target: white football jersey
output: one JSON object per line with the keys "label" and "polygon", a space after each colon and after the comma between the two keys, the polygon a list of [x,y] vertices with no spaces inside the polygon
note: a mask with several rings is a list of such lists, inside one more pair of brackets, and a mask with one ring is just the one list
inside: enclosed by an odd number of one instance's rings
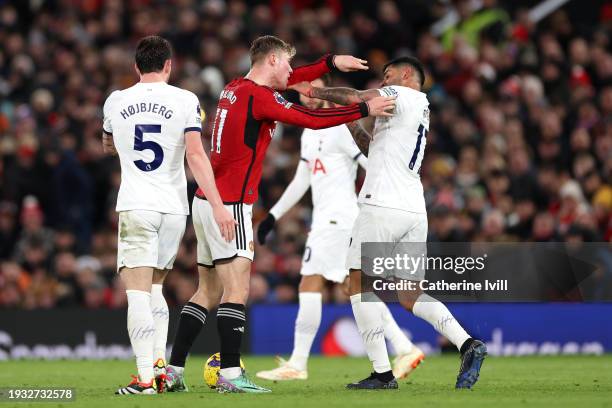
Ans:
{"label": "white football jersey", "polygon": [[116,207],[117,211],[136,210],[149,210],[171,214],[188,215],[189,211],[184,164],[185,154],[185,134],[188,130],[201,132],[201,116],[198,98],[192,92],[175,87],[163,82],[139,83],[127,89],[113,92],[107,99],[104,105],[104,132],[113,135],[114,144],[119,155],[121,170],[121,182]]}
{"label": "white football jersey", "polygon": [[429,129],[429,104],[426,94],[408,87],[396,86],[387,86],[378,91],[383,96],[396,96],[395,114],[391,117],[380,117],[376,118],[372,141],[369,146],[368,161],[368,169],[363,187],[360,192],[359,199],[360,203],[392,208],[418,213],[426,213],[424,194],[419,172],[424,154],[426,143],[426,134]]}
{"label": "white football jersey", "polygon": [[348,129],[344,124],[330,128],[317,130],[305,129],[301,138],[301,159],[307,163],[310,174],[310,182],[313,205],[313,216],[312,229],[328,226],[332,224],[338,224],[342,227],[351,228],[358,213],[357,198],[355,190],[355,182],[358,163],[357,160],[361,154]]}

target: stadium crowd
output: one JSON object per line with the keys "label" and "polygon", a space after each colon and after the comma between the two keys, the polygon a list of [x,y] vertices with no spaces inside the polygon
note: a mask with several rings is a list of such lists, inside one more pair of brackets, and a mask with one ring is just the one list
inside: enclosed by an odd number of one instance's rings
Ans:
{"label": "stadium crowd", "polygon": [[[612,59],[610,39],[612,7],[601,2],[591,19],[576,20],[562,8],[536,24],[530,20],[527,9],[491,0],[424,1],[276,0],[261,2],[238,0],[178,0],[167,2],[151,0],[59,0],[34,2],[0,2],[0,246],[0,307],[40,308],[82,306],[90,308],[126,306],[125,294],[116,273],[117,216],[114,209],[120,178],[118,159],[103,155],[101,143],[102,103],[111,90],[128,87],[137,80],[133,67],[133,47],[140,37],[156,33],[170,39],[176,51],[172,83],[197,93],[208,116],[213,118],[218,96],[227,81],[248,71],[249,41],[262,34],[275,34],[297,46],[294,67],[327,53],[350,54],[369,60],[369,72],[335,76],[334,84],[376,88],[380,82],[382,65],[390,58],[409,53],[421,58],[427,69],[426,89],[431,103],[431,123],[422,173],[430,221],[430,241],[612,241]],[[257,246],[251,285],[251,302],[292,302],[296,299],[302,253],[311,213],[310,199],[306,197],[283,218],[267,246]],[[254,218],[257,222],[276,201],[292,177],[299,158],[300,129],[280,126],[268,153]],[[173,270],[167,279],[165,290],[170,304],[183,304],[196,289],[195,236],[190,221]],[[458,20],[433,35],[431,25],[453,10],[457,10]],[[337,287],[325,294],[328,301],[347,301]],[[206,120],[205,142],[209,140],[211,123]],[[191,195],[196,182],[189,176]]]}

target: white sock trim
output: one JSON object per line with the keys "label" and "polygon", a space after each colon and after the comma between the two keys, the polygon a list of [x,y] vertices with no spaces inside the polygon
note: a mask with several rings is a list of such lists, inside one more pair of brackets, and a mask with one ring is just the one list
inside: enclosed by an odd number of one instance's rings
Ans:
{"label": "white sock trim", "polygon": [[322,300],[322,293],[318,292],[300,292],[298,295],[299,300]]}
{"label": "white sock trim", "polygon": [[240,367],[230,367],[228,368],[224,368],[219,371],[220,375],[222,375],[225,379],[230,380],[234,379],[238,377],[242,374],[242,371]]}
{"label": "white sock trim", "polygon": [[129,289],[125,291],[128,296],[131,294],[134,295],[138,296],[141,295],[145,295],[149,297],[151,297],[151,293],[147,291],[137,290],[131,289]]}

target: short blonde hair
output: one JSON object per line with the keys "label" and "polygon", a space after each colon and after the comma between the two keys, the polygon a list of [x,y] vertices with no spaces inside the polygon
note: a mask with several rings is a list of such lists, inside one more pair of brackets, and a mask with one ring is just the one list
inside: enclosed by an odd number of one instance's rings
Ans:
{"label": "short blonde hair", "polygon": [[279,50],[288,53],[290,57],[294,56],[296,52],[295,47],[289,44],[277,37],[269,35],[262,36],[254,40],[249,51],[251,62],[252,65],[264,59],[271,52]]}

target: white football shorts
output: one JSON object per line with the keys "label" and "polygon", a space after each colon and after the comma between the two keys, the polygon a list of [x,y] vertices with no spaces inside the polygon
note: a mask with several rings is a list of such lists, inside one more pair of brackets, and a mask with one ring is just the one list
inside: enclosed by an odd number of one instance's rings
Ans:
{"label": "white football shorts", "polygon": [[233,241],[227,242],[222,236],[219,228],[213,216],[212,207],[208,201],[195,196],[192,206],[192,214],[194,227],[197,239],[197,263],[202,266],[212,268],[218,261],[231,259],[235,257],[243,257],[252,261],[254,256],[253,228],[252,227],[252,205],[242,203],[234,204],[226,204],[225,207],[238,223],[235,230],[235,237]]}
{"label": "white football shorts", "polygon": [[[361,243],[423,243],[427,242],[428,225],[426,213],[415,213],[402,210],[364,204],[361,204],[359,212],[352,231],[346,264],[347,269],[362,270]],[[425,270],[421,269],[405,276],[395,276],[399,278],[418,281],[424,279]],[[424,246],[419,245],[419,253]],[[394,252],[392,247],[390,253]]]}
{"label": "white football shorts", "polygon": [[306,276],[317,275],[321,275],[327,280],[342,283],[348,274],[348,270],[345,266],[345,262],[348,251],[351,231],[350,229],[342,229],[331,226],[313,230],[309,233],[302,261],[301,275]]}
{"label": "white football shorts", "polygon": [[185,229],[187,215],[168,214],[147,210],[130,210],[119,212],[118,241],[117,271],[124,267],[132,268],[139,267],[152,267],[158,269],[172,269]]}

